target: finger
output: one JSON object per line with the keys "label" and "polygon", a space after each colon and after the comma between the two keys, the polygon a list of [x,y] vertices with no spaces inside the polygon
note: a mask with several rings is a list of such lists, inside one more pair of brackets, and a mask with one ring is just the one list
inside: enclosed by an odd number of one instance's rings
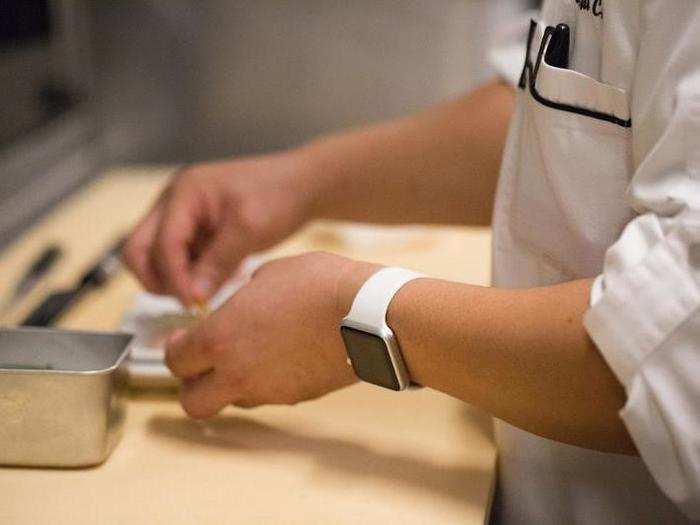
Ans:
{"label": "finger", "polygon": [[209,339],[203,335],[204,331],[198,327],[188,330],[180,329],[171,335],[166,344],[165,363],[175,376],[182,378],[191,378],[212,370],[214,364]]}
{"label": "finger", "polygon": [[152,263],[150,253],[153,247],[165,205],[179,176],[175,175],[153,204],[151,208],[134,228],[122,250],[124,261],[147,290],[153,293],[164,293],[164,288]]}
{"label": "finger", "polygon": [[250,250],[240,235],[236,235],[234,225],[223,225],[218,230],[201,254],[192,271],[192,286],[191,290],[193,298],[198,301],[204,301],[209,300],[225,281],[230,278],[242,260]]}
{"label": "finger", "polygon": [[126,265],[134,274],[147,290],[154,293],[160,293],[162,290],[162,286],[155,271],[150,263],[150,251],[155,239],[158,226],[162,212],[162,207],[159,205],[153,208],[139,223],[135,228],[127,240],[122,250],[122,255]]}
{"label": "finger", "polygon": [[171,198],[165,206],[156,237],[150,256],[156,272],[165,286],[167,291],[176,295],[185,306],[191,306],[192,300],[190,289],[190,246],[194,241],[203,211],[202,207],[198,203],[195,188],[183,188],[174,190]]}
{"label": "finger", "polygon": [[230,387],[223,376],[215,371],[212,371],[208,373],[193,379],[187,380],[183,383],[180,393],[180,401],[183,408],[187,415],[195,419],[205,419],[214,416],[230,403]]}

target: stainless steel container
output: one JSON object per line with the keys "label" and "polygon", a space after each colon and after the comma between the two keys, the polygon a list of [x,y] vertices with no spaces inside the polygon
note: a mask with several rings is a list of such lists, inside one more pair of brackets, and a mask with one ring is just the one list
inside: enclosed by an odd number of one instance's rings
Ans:
{"label": "stainless steel container", "polygon": [[0,464],[22,466],[67,467],[82,467],[101,463],[108,457],[119,439],[125,414],[125,393],[127,382],[125,362],[132,336],[127,334],[75,332],[47,329],[9,329],[0,329]]}

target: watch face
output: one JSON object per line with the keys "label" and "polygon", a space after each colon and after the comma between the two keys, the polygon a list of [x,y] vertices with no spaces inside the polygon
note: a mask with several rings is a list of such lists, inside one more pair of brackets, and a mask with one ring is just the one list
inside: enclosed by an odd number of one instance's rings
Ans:
{"label": "watch face", "polygon": [[345,326],[341,326],[341,335],[344,341],[350,361],[357,376],[364,381],[395,390],[400,390],[400,385],[388,352],[385,342],[379,336]]}

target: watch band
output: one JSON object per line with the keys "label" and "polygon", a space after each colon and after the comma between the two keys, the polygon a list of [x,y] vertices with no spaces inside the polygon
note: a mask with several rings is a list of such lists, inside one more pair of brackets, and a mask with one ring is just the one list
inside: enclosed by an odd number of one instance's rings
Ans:
{"label": "watch band", "polygon": [[350,310],[346,318],[367,325],[374,326],[378,328],[386,325],[386,313],[395,294],[408,282],[415,279],[425,277],[423,274],[399,267],[388,267],[380,270],[371,276],[362,286],[357,293]]}

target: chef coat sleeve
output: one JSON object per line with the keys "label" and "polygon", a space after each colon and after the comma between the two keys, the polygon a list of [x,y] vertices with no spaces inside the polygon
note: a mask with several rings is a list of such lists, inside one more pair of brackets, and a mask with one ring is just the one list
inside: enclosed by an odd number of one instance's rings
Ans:
{"label": "chef coat sleeve", "polygon": [[700,39],[697,32],[700,25],[700,3],[684,1],[677,3],[649,2],[639,15],[639,48],[631,93],[634,170],[629,188],[629,199],[639,215],[627,225],[618,241],[606,253],[603,274],[595,281],[584,325],[605,359],[626,389],[627,397],[621,416],[642,457],[661,489],[691,518],[700,519]]}

